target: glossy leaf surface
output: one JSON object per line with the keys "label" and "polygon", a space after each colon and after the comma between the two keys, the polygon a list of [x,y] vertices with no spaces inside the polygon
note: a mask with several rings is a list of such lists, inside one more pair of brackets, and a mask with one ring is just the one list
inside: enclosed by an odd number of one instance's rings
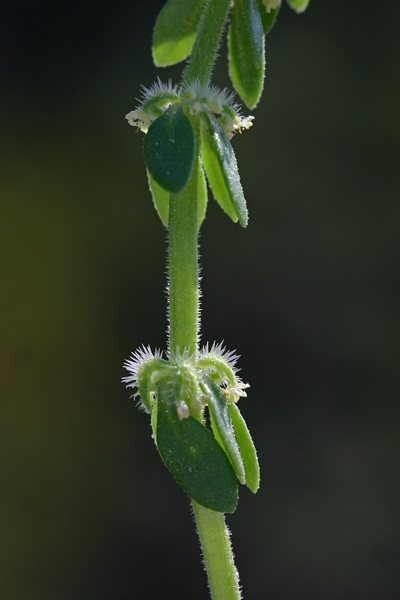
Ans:
{"label": "glossy leaf surface", "polygon": [[296,11],[297,13],[301,13],[302,12],[306,9],[308,5],[310,0],[287,0],[290,7]]}
{"label": "glossy leaf surface", "polygon": [[275,23],[280,9],[281,4],[275,9],[271,9],[269,13],[266,10],[266,8],[262,1],[262,0],[258,0],[259,12],[260,12],[263,29],[265,35],[269,33],[269,32],[273,27]]}
{"label": "glossy leaf surface", "polygon": [[237,0],[233,7],[228,37],[228,51],[229,73],[234,86],[239,95],[248,107],[252,109],[257,105],[263,89],[265,69],[264,31],[257,0]]}
{"label": "glossy leaf surface", "polygon": [[157,446],[163,461],[175,479],[187,494],[198,503],[214,511],[231,513],[235,510],[238,497],[237,480],[233,469],[228,457],[208,429],[196,419],[190,416],[180,420],[177,413],[176,406],[168,401],[168,396],[161,391],[158,400],[157,429]]}
{"label": "glossy leaf surface", "polygon": [[260,476],[259,467],[256,450],[252,439],[246,424],[236,404],[231,404],[229,408],[236,437],[240,450],[244,466],[245,474],[245,482],[247,487],[254,493],[256,493],[259,487]]}
{"label": "glossy leaf surface", "polygon": [[243,485],[245,482],[245,471],[239,447],[236,439],[229,408],[226,398],[220,386],[214,382],[211,378],[207,377],[204,384],[209,399],[208,403],[213,431],[218,433],[217,438],[221,441],[224,448],[231,461],[237,477]]}
{"label": "glossy leaf surface", "polygon": [[201,13],[206,3],[206,0],[168,0],[158,16],[153,33],[153,48],[152,46],[153,59],[156,66],[167,66],[175,64],[185,59],[191,52],[199,23]]}
{"label": "glossy leaf surface", "polygon": [[159,117],[151,124],[144,140],[144,154],[147,167],[154,180],[165,190],[176,193],[183,189],[189,178],[193,167],[195,152],[195,136],[193,128],[189,120],[184,113],[180,105],[172,105]]}
{"label": "glossy leaf surface", "polygon": [[201,126],[201,151],[203,164],[206,172],[207,178],[214,196],[221,207],[235,223],[238,219],[243,228],[247,226],[248,218],[246,203],[241,185],[235,156],[231,145],[220,125],[212,116],[207,113],[202,113]]}

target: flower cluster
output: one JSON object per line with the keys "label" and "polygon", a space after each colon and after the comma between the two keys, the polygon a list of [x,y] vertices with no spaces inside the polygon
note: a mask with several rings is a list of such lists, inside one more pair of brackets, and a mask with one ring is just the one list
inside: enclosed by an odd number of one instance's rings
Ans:
{"label": "flower cluster", "polygon": [[209,350],[208,343],[201,351],[198,358],[186,351],[173,353],[167,353],[167,359],[163,359],[161,352],[157,350],[153,354],[149,347],[143,347],[138,350],[124,363],[124,367],[130,374],[122,379],[128,386],[137,390],[133,397],[140,397],[140,407],[148,412],[152,412],[154,404],[157,399],[157,391],[160,387],[167,388],[176,408],[179,419],[187,418],[191,414],[199,417],[209,400],[204,382],[208,376],[221,388],[228,404],[237,403],[240,397],[245,397],[249,384],[244,383],[237,374],[236,363],[239,357],[233,352],[227,351],[223,345],[214,343]]}
{"label": "flower cluster", "polygon": [[142,94],[141,103],[138,108],[130,112],[125,116],[129,124],[138,128],[146,134],[148,129],[153,121],[165,111],[172,104],[179,101],[179,96],[178,87],[169,80],[167,84],[162,83],[159,77],[156,82],[149,88],[142,86]]}
{"label": "flower cluster", "polygon": [[197,80],[180,87],[172,85],[171,81],[164,85],[160,79],[149,88],[143,88],[143,95],[140,106],[126,115],[129,124],[138,128],[146,134],[152,122],[166,110],[172,104],[179,102],[188,110],[189,114],[201,116],[203,112],[212,113],[217,119],[228,139],[231,139],[234,133],[251,128],[253,116],[242,117],[240,110],[240,106],[235,102],[233,93],[209,84],[203,85]]}

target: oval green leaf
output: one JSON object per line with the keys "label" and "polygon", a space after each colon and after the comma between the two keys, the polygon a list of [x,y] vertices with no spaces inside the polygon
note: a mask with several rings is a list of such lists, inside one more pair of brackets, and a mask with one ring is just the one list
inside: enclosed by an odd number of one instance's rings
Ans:
{"label": "oval green leaf", "polygon": [[275,24],[280,9],[281,3],[276,9],[270,9],[270,12],[267,12],[265,6],[261,0],[257,0],[258,2],[259,10],[263,27],[264,33],[266,36]]}
{"label": "oval green leaf", "polygon": [[235,222],[239,221],[242,226],[246,228],[248,221],[248,215],[246,203],[243,193],[234,152],[230,143],[221,127],[214,117],[203,111],[201,121],[201,150],[202,160],[211,189],[216,200],[221,207],[231,219]]}
{"label": "oval green leaf", "polygon": [[245,484],[245,471],[239,447],[236,439],[228,404],[226,398],[220,386],[213,381],[210,377],[206,377],[203,382],[204,390],[208,397],[208,404],[212,428],[217,441],[221,443],[230,459],[236,475],[241,483]]}
{"label": "oval green leaf", "polygon": [[169,201],[169,197],[170,193],[159,185],[151,175],[147,169],[147,173],[150,191],[152,196],[154,206],[160,219],[165,227],[168,228]]}
{"label": "oval green leaf", "polygon": [[158,398],[157,429],[157,447],[165,464],[175,479],[185,492],[199,504],[214,511],[232,513],[236,509],[238,497],[237,480],[233,469],[228,457],[208,429],[192,416],[179,420],[175,404],[168,402],[167,396],[160,390]]}
{"label": "oval green leaf", "polygon": [[229,73],[233,84],[237,92],[248,107],[252,109],[257,105],[263,89],[265,70],[265,57],[263,25],[258,7],[257,0],[239,0],[234,3],[228,37],[228,55]]}
{"label": "oval green leaf", "polygon": [[144,139],[144,155],[147,167],[151,175],[160,186],[170,192],[177,193],[184,188],[190,176],[194,162],[195,150],[195,135],[192,125],[184,113],[180,105],[172,105],[159,117],[152,123]]}
{"label": "oval green leaf", "polygon": [[231,404],[229,408],[235,434],[240,450],[244,466],[245,474],[245,482],[247,487],[254,493],[256,493],[259,487],[260,477],[259,465],[256,450],[252,439],[246,424],[236,404]]}
{"label": "oval green leaf", "polygon": [[153,34],[153,44],[152,49],[153,59],[156,66],[167,66],[175,64],[185,59],[191,52],[198,27],[201,13],[206,3],[206,0],[168,0],[157,18]]}
{"label": "oval green leaf", "polygon": [[290,7],[298,13],[305,11],[308,5],[310,0],[287,0]]}
{"label": "oval green leaf", "polygon": [[[149,183],[150,191],[152,195],[154,206],[159,217],[165,227],[168,228],[169,208],[169,201],[170,193],[159,185],[157,183],[147,169],[147,174]],[[202,166],[199,162],[198,196],[198,205],[197,216],[198,230],[199,230],[206,214],[207,204],[208,199],[207,194],[207,186],[204,171]]]}

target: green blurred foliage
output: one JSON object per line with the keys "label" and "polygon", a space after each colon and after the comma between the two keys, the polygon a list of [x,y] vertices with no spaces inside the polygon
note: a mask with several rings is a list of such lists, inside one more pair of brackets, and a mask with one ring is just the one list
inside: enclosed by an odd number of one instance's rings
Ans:
{"label": "green blurred foliage", "polygon": [[[142,155],[142,137],[126,125],[123,116],[134,107],[140,84],[148,85],[158,76],[179,78],[179,67],[159,72],[151,64],[151,29],[161,3],[103,2],[5,3],[2,8],[0,180],[1,306],[0,380],[2,393],[1,464],[0,596],[6,600],[108,600],[207,597],[187,500],[164,468],[154,448],[147,417],[139,413],[120,382],[123,360],[142,343],[165,348],[165,233],[152,206]],[[375,3],[356,0],[339,12],[333,3],[312,2],[301,18],[284,6],[274,31],[268,36],[266,88],[252,129],[233,141],[251,217],[247,231],[231,224],[212,201],[201,234],[204,341],[223,340],[241,353],[242,378],[251,382],[249,397],[240,404],[259,449],[262,479],[257,497],[243,490],[238,510],[229,520],[246,598],[311,598],[365,600],[397,600],[400,583],[400,510],[398,411],[399,268],[399,10],[390,0],[381,1],[379,27]],[[224,45],[215,74],[215,84],[228,85]]]}

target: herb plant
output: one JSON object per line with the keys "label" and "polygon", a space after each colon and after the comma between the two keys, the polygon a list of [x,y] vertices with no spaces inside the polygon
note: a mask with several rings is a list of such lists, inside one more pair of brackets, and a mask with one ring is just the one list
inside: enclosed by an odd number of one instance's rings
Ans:
{"label": "herb plant", "polygon": [[[213,600],[238,600],[241,596],[238,577],[223,513],[234,513],[238,499],[238,481],[256,493],[259,486],[259,466],[253,442],[237,404],[249,386],[240,379],[236,365],[238,357],[217,343],[200,348],[198,233],[205,216],[207,204],[207,180],[215,199],[232,221],[247,227],[248,213],[231,140],[235,133],[250,128],[253,116],[243,117],[232,93],[210,84],[210,77],[220,40],[229,16],[228,45],[229,73],[236,92],[250,110],[258,104],[263,88],[265,59],[264,54],[265,36],[273,27],[280,8],[280,0],[234,0],[233,7],[231,0],[168,0],[157,19],[153,36],[153,58],[156,66],[168,66],[189,58],[179,85],[156,83],[144,90],[141,105],[126,116],[128,123],[144,131],[144,153],[150,189],[157,212],[168,233],[168,347],[165,354],[142,346],[124,364],[129,373],[124,379],[127,386],[135,388],[142,409],[150,414],[154,441],[164,463],[191,500]],[[306,8],[309,0],[288,0],[289,5],[299,13]]]}

